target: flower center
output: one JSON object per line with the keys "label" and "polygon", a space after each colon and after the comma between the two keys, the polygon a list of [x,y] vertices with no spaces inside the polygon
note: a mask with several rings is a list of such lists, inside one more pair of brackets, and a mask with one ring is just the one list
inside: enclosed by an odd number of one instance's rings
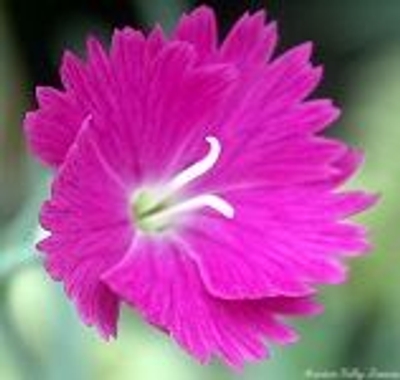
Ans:
{"label": "flower center", "polygon": [[136,224],[142,232],[151,233],[157,233],[164,232],[172,227],[186,215],[196,210],[207,207],[221,214],[228,219],[233,219],[235,212],[233,206],[219,195],[208,193],[201,194],[188,198],[179,196],[184,187],[211,170],[215,165],[221,153],[221,144],[217,138],[210,136],[205,139],[209,145],[209,150],[205,157],[196,162],[173,177],[171,181],[164,185],[145,187],[134,193],[131,202],[134,219]]}

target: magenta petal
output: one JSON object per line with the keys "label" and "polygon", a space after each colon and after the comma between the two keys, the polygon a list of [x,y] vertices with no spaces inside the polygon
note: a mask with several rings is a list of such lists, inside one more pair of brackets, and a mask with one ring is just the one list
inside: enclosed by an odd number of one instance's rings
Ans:
{"label": "magenta petal", "polygon": [[[148,106],[145,110],[147,117],[147,124],[140,137],[141,147],[138,153],[141,157],[142,169],[157,177],[165,175],[167,170],[166,165],[171,161],[180,159],[184,165],[192,159],[190,152],[194,143],[203,147],[205,137],[215,126],[215,117],[221,104],[226,98],[237,76],[237,72],[232,66],[219,64],[200,67],[196,67],[197,54],[191,45],[183,42],[173,42],[161,52],[154,61],[150,74],[152,80],[148,82],[147,95],[147,102]],[[185,160],[178,155],[184,150]],[[157,145],[157,149],[152,148]]]}
{"label": "magenta petal", "polygon": [[350,148],[335,162],[335,166],[337,169],[337,174],[332,177],[331,181],[324,184],[330,186],[337,186],[342,184],[353,176],[363,163],[364,158],[364,154],[359,149]]}
{"label": "magenta petal", "polygon": [[312,137],[307,134],[279,140],[272,143],[261,134],[256,140],[250,134],[241,139],[242,144],[237,144],[228,140],[226,149],[213,173],[213,176],[205,176],[199,187],[217,189],[221,191],[232,188],[262,186],[266,189],[279,187],[300,185],[322,181],[330,180],[340,174],[340,170],[337,166],[337,162],[342,158],[347,149],[346,145],[338,141],[317,137]]}
{"label": "magenta petal", "polygon": [[206,6],[201,6],[188,15],[183,15],[175,31],[175,37],[176,39],[188,42],[194,45],[201,58],[209,59],[214,54],[215,54],[218,42],[217,25],[214,13],[212,9]]}
{"label": "magenta petal", "polygon": [[322,68],[313,66],[310,61],[312,50],[312,43],[305,43],[290,50],[274,60],[264,74],[265,78],[269,78],[269,83],[266,89],[270,98],[274,105],[284,107],[285,104],[302,100],[308,96],[315,88],[319,83],[322,76]]}
{"label": "magenta petal", "polygon": [[89,55],[87,66],[70,52],[65,53],[61,69],[62,82],[65,88],[65,92],[45,88],[38,91],[37,96],[40,108],[28,114],[25,120],[25,128],[32,148],[44,162],[53,167],[58,167],[62,164],[69,149],[76,137],[85,118],[97,109],[110,110],[111,105],[115,103],[114,97],[106,97],[112,93],[113,82],[106,56],[98,41],[92,38],[88,42]]}
{"label": "magenta petal", "polygon": [[115,137],[124,141],[124,150],[114,149],[117,153],[122,152],[128,161],[134,150],[138,171],[145,174],[147,180],[156,180],[167,175],[168,170],[177,170],[176,163],[183,166],[192,160],[194,154],[204,147],[204,138],[208,131],[215,128],[215,118],[220,106],[225,100],[237,75],[236,69],[228,65],[217,64],[197,66],[198,55],[193,46],[185,42],[174,42],[164,46],[160,32],[154,31],[146,45],[140,33],[127,29],[115,33],[111,55],[112,64],[118,84],[118,101],[110,112],[95,112],[94,116],[106,135],[110,127],[116,131]]}
{"label": "magenta petal", "polygon": [[[322,74],[321,68],[313,68],[310,62],[311,44],[304,44],[293,49],[264,66],[261,71],[252,69],[253,77],[244,71],[241,85],[230,105],[234,107],[227,110],[222,126],[223,135],[233,139],[238,137],[238,133],[245,136],[260,137],[271,136],[268,141],[298,133],[308,133],[305,129],[294,129],[291,125],[301,126],[302,119],[309,120],[311,113],[315,119],[317,115],[325,117],[320,122],[320,128],[314,121],[314,130],[308,130],[314,132],[321,129],[338,116],[338,111],[332,107],[331,103],[319,101],[318,103],[302,104],[301,101],[308,97],[318,83]],[[315,109],[318,104],[319,109]]]}
{"label": "magenta petal", "polygon": [[345,217],[365,209],[375,202],[375,197],[361,193],[333,194],[297,189],[296,191],[266,190],[262,188],[257,190],[237,190],[224,196],[236,206],[234,219],[230,220],[211,213],[205,212],[186,228],[184,234],[188,252],[199,265],[200,271],[209,291],[216,296],[227,299],[272,297],[284,295],[289,296],[298,296],[309,294],[311,287],[317,284],[342,282],[346,277],[345,268],[339,259],[344,255],[364,253],[369,247],[364,230],[359,226],[341,221]]}
{"label": "magenta petal", "polygon": [[[116,335],[120,300],[100,279],[101,275],[110,268],[125,248],[127,238],[123,230],[119,229],[106,230],[101,233],[81,234],[76,233],[62,236],[56,233],[39,244],[38,248],[44,253],[46,269],[55,280],[63,282],[67,294],[75,303],[82,320],[88,325],[96,326],[99,331],[106,339]],[[106,258],[103,253],[107,252]],[[109,249],[112,244],[113,248]]]}
{"label": "magenta petal", "polygon": [[243,69],[260,65],[266,63],[273,53],[277,42],[276,24],[272,23],[266,26],[266,16],[264,11],[260,11],[253,15],[245,14],[234,26],[221,46],[220,53],[221,60],[225,62],[233,62]]}
{"label": "magenta petal", "polygon": [[61,167],[53,186],[51,199],[42,207],[41,220],[43,227],[51,232],[51,236],[40,243],[37,247],[43,252],[47,269],[54,278],[64,283],[67,294],[74,300],[83,319],[87,324],[96,326],[105,337],[116,334],[119,300],[101,280],[101,275],[120,260],[129,246],[133,233],[128,218],[122,182],[110,172],[93,140],[88,138],[91,132],[90,127],[84,127],[67,155],[67,159]]}
{"label": "magenta petal", "polygon": [[96,110],[100,110],[105,106],[109,111],[110,105],[106,102],[114,92],[110,91],[104,92],[106,86],[111,86],[110,89],[112,89],[111,80],[108,64],[106,62],[105,54],[98,41],[92,38],[88,39],[88,46],[89,50],[86,64],[70,52],[64,54],[61,70],[61,75],[63,84],[67,91],[73,93],[79,103],[88,113],[92,113]]}
{"label": "magenta petal", "polygon": [[25,129],[29,144],[34,152],[46,164],[53,167],[57,167],[62,163],[67,152],[70,146],[73,142],[85,116],[85,110],[81,107],[76,98],[67,92],[63,92],[50,88],[42,87],[37,89],[37,97],[40,109],[28,113],[24,121]]}
{"label": "magenta petal", "polygon": [[313,315],[319,314],[323,311],[323,307],[321,305],[317,304],[309,297],[299,297],[295,298],[283,297],[277,297],[275,298],[266,298],[261,301],[265,307],[273,310],[280,314],[287,315],[300,315],[298,316]]}
{"label": "magenta petal", "polygon": [[263,141],[271,144],[282,139],[294,136],[311,134],[322,131],[339,117],[340,111],[328,100],[314,100],[296,104],[286,109],[285,112],[276,112],[268,106],[264,107],[260,110],[261,105],[266,102],[260,96],[259,89],[255,88],[249,94],[248,101],[243,102],[226,125],[224,131],[228,137],[234,139],[238,136],[248,137],[251,133]]}
{"label": "magenta petal", "polygon": [[227,302],[211,297],[202,284],[195,265],[179,245],[139,239],[122,263],[103,276],[104,281],[119,295],[134,308],[140,311],[149,322],[167,331],[189,352],[203,362],[209,361],[212,355],[216,355],[234,367],[241,367],[244,361],[260,359],[268,354],[264,342],[265,338],[284,344],[294,341],[296,337],[292,330],[280,323],[276,318],[280,314],[313,314],[317,308],[310,300],[284,298],[253,302],[247,301]]}

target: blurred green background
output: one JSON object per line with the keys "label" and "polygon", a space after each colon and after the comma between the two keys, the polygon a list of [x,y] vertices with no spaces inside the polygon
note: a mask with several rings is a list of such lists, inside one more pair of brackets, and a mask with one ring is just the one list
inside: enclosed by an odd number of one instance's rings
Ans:
{"label": "blurred green background", "polygon": [[400,378],[400,278],[399,271],[400,237],[399,228],[400,202],[398,180],[400,176],[400,0],[333,0],[205,1],[216,9],[224,34],[245,9],[255,10],[267,6],[270,16],[279,21],[281,37],[280,50],[309,39],[316,44],[315,61],[324,63],[327,72],[319,95],[332,96],[344,111],[344,115],[332,132],[367,151],[365,168],[351,186],[364,187],[384,195],[380,205],[361,219],[370,226],[376,247],[370,255],[352,262],[350,280],[343,287],[323,288],[320,299],[327,306],[324,314],[311,320],[294,322],[303,336],[298,344],[284,349],[273,348],[273,359],[256,365],[250,365],[240,374],[234,374],[216,363],[207,367],[200,366],[179,349],[170,339],[144,323],[128,310],[124,311],[118,340],[107,344],[79,321],[59,286],[48,278],[39,264],[33,246],[40,233],[37,228],[37,213],[45,194],[49,174],[28,156],[21,132],[21,116],[33,103],[32,97],[35,84],[58,84],[57,68],[63,49],[67,47],[80,51],[88,32],[107,38],[114,27],[129,24],[139,28],[148,28],[157,21],[170,30],[181,12],[201,3],[191,0],[89,0],[85,1],[25,0],[0,0],[0,380],[98,380],[209,380],[246,379],[250,380],[324,378],[354,378],[358,372],[369,378]]}

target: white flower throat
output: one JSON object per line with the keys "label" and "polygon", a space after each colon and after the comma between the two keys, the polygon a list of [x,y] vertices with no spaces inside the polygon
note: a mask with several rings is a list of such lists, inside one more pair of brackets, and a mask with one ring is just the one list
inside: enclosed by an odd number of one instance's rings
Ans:
{"label": "white flower throat", "polygon": [[159,233],[167,230],[178,222],[180,218],[189,213],[206,207],[211,209],[229,219],[233,219],[235,212],[233,206],[219,195],[208,193],[202,194],[189,198],[180,198],[179,194],[184,187],[211,170],[215,165],[221,153],[221,145],[219,141],[216,137],[210,136],[205,139],[209,145],[209,150],[206,156],[193,164],[179,173],[169,182],[165,186],[145,187],[134,193],[131,202],[134,219],[136,224],[142,232],[153,233]]}

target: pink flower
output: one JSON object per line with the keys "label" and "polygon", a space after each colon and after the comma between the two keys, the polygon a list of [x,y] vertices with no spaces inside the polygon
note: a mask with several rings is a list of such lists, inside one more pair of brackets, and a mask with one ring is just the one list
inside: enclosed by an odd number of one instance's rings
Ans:
{"label": "pink flower", "polygon": [[340,114],[329,100],[306,100],[322,78],[322,69],[310,64],[311,44],[302,45],[272,59],[277,39],[275,23],[266,24],[264,12],[242,16],[222,43],[218,44],[215,17],[210,9],[202,7],[181,19],[172,37],[168,38],[156,27],[147,37],[129,28],[115,31],[109,53],[94,39],[89,39],[86,62],[67,52],[60,70],[64,89],[38,88],[39,109],[27,115],[25,126],[31,148],[42,161],[57,170],[50,199],[42,208],[41,223],[52,235],[40,243],[49,273],[64,284],[68,295],[75,303],[85,323],[96,326],[105,337],[115,335],[120,303],[124,302],[142,314],[145,319],[169,334],[190,353],[204,363],[214,355],[234,366],[240,367],[244,361],[259,359],[267,355],[265,339],[284,344],[295,340],[295,333],[280,320],[283,315],[311,315],[320,308],[310,299],[318,284],[337,283],[346,279],[342,256],[360,254],[368,248],[363,228],[343,220],[374,204],[375,197],[362,192],[339,192],[339,187],[360,166],[361,154],[339,141],[318,135]]}

